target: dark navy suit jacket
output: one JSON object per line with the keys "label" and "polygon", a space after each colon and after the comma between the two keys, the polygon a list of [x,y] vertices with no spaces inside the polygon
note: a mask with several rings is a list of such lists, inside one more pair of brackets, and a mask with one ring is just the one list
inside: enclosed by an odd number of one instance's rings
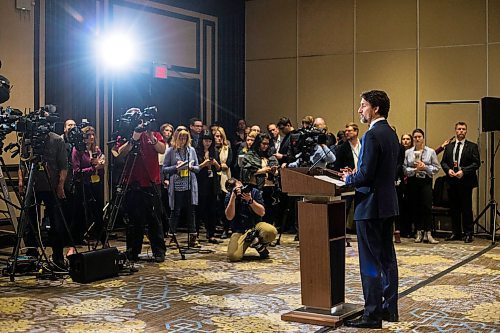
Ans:
{"label": "dark navy suit jacket", "polygon": [[355,207],[354,220],[381,219],[399,215],[397,196],[395,186],[395,181],[400,147],[396,133],[388,124],[387,120],[381,120],[373,124],[372,128],[365,133],[361,140],[361,149],[356,172],[346,178],[346,185],[355,185]]}
{"label": "dark navy suit jacket", "polygon": [[455,144],[448,144],[445,148],[443,157],[441,163],[442,168],[445,173],[450,184],[460,183],[466,186],[473,188],[478,186],[478,180],[476,171],[480,168],[480,157],[478,145],[465,139],[464,147],[462,149],[462,154],[460,160],[460,167],[464,174],[462,178],[450,177],[448,174],[449,170],[453,168],[454,162],[453,151],[455,147]]}

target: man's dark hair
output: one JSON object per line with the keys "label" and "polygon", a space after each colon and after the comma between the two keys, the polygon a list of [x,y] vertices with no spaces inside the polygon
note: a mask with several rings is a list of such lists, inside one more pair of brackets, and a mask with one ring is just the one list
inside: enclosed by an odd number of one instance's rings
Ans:
{"label": "man's dark hair", "polygon": [[359,128],[357,124],[353,122],[349,122],[351,123],[347,123],[345,126],[345,128],[350,127],[352,127],[355,132],[358,133],[359,133]]}
{"label": "man's dark hair", "polygon": [[465,122],[461,121],[457,122],[455,125],[455,130],[459,124],[460,125],[461,125],[466,127],[467,130],[467,125]]}
{"label": "man's dark hair", "polygon": [[387,118],[388,116],[389,111],[390,107],[390,100],[386,92],[379,90],[373,90],[365,92],[361,93],[361,98],[365,99],[368,103],[369,102],[372,107],[379,107],[379,112],[380,116]]}
{"label": "man's dark hair", "polygon": [[195,122],[200,121],[202,120],[196,117],[194,117],[190,119],[189,122],[190,126],[194,126]]}
{"label": "man's dark hair", "polygon": [[283,118],[280,118],[277,124],[278,128],[288,126],[286,125],[290,125],[291,126],[292,124],[289,118],[285,117],[281,117]]}
{"label": "man's dark hair", "polygon": [[225,183],[225,187],[228,192],[232,192],[236,185],[237,179],[233,177],[230,177],[232,178],[227,179]]}

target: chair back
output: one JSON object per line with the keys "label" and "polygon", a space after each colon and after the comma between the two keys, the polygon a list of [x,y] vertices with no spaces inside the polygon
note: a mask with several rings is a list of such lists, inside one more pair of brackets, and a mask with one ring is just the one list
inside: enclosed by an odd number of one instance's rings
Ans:
{"label": "chair back", "polygon": [[444,207],[450,208],[450,205],[448,193],[449,189],[449,185],[447,181],[446,176],[441,176],[436,179],[434,184],[433,193],[433,206]]}

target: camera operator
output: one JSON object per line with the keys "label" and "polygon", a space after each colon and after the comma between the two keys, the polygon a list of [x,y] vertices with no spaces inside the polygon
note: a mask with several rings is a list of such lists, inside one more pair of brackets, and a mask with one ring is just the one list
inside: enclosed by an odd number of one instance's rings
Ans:
{"label": "camera operator", "polygon": [[226,188],[228,192],[225,199],[225,216],[230,221],[230,225],[233,232],[230,239],[227,252],[228,258],[232,262],[241,260],[248,247],[253,247],[258,251],[260,258],[264,259],[269,257],[269,252],[266,246],[273,241],[277,235],[277,231],[275,227],[265,222],[262,222],[262,218],[265,214],[265,210],[262,195],[260,191],[256,189],[248,187],[244,187],[240,181],[234,178],[231,178],[226,181]]}
{"label": "camera operator", "polygon": [[[43,139],[44,143],[41,156],[45,164],[33,161],[30,163],[36,163],[34,169],[34,194],[38,205],[43,202],[46,208],[45,212],[48,217],[50,222],[49,239],[52,249],[52,260],[58,267],[63,268],[65,265],[63,251],[67,237],[67,232],[60,212],[57,208],[58,203],[56,198],[53,194],[54,188],[58,199],[64,199],[65,195],[64,186],[67,175],[68,162],[65,144],[61,136],[53,132],[48,132]],[[37,245],[35,231],[38,230],[37,225],[37,211],[36,207],[29,207],[28,214],[29,222],[32,226],[26,228],[26,234],[25,241],[27,246],[31,247],[26,254],[30,256],[38,257]],[[24,191],[24,176],[28,173],[22,161],[18,173],[18,183],[21,194]],[[48,171],[49,180],[44,172]]]}
{"label": "camera operator", "polygon": [[[131,139],[123,144],[118,143],[116,154],[117,159],[129,158],[125,166],[125,183],[129,185],[129,190],[126,194],[125,205],[125,210],[129,218],[126,235],[127,253],[130,260],[137,261],[142,249],[144,230],[144,226],[149,223],[148,234],[155,262],[164,262],[166,249],[163,236],[163,227],[161,221],[161,206],[159,194],[160,176],[158,153],[165,153],[165,143],[161,134],[146,127],[142,119],[139,124],[134,130]],[[131,108],[124,114],[133,116],[141,111],[137,108]],[[135,157],[129,154],[136,154]]]}
{"label": "camera operator", "polygon": [[313,123],[313,127],[316,128],[323,130],[326,134],[326,144],[329,148],[330,147],[334,146],[336,143],[336,136],[328,131],[328,127],[325,120],[323,118],[317,117],[319,118],[315,118]]}
{"label": "camera operator", "polygon": [[[293,168],[298,167],[304,165],[309,166],[313,166],[321,168],[325,168],[327,164],[334,163],[336,159],[335,155],[330,148],[326,145],[327,139],[326,133],[321,132],[314,138],[313,145],[304,147],[302,148],[308,150],[307,152],[303,151],[301,152],[301,156],[294,162],[288,164],[287,167]],[[309,157],[309,161],[305,160],[302,156],[306,156]]]}

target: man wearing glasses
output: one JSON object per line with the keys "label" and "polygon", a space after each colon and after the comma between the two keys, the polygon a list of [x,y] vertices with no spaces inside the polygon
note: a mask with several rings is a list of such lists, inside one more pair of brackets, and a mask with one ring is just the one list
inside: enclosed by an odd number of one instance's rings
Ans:
{"label": "man wearing glasses", "polygon": [[200,141],[202,130],[203,132],[203,124],[201,120],[197,118],[191,118],[190,121],[190,133],[192,141],[192,145],[195,149],[198,145],[199,140]]}

